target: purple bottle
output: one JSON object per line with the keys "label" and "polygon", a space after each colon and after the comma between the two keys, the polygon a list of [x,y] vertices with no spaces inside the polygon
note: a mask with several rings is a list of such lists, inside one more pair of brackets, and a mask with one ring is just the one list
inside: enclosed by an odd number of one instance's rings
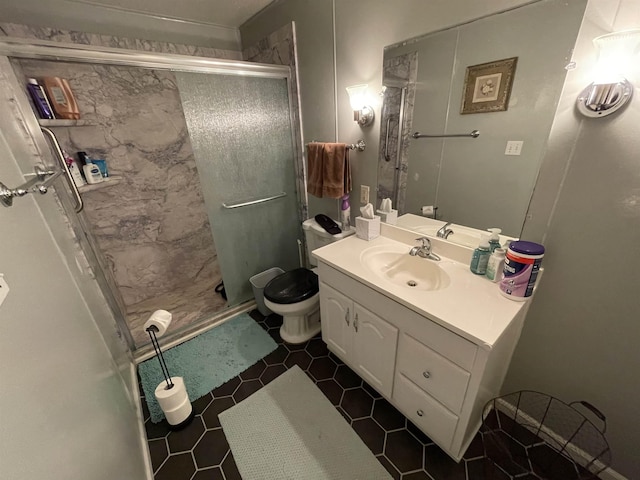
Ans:
{"label": "purple bottle", "polygon": [[28,79],[27,89],[32,98],[34,104],[38,112],[39,117],[42,119],[55,119],[50,105],[42,87],[38,84],[37,80],[33,78]]}

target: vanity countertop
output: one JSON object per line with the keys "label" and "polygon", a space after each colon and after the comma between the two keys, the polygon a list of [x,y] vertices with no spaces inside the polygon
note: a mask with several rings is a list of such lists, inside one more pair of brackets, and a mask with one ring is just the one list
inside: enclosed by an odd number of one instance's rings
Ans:
{"label": "vanity countertop", "polygon": [[[402,285],[397,285],[374,274],[361,261],[362,253],[373,247],[382,248],[388,247],[393,249],[406,248],[407,256],[412,245],[383,236],[367,242],[354,236],[315,250],[312,253],[317,259],[366,285],[480,346],[490,350],[516,316],[529,302],[512,301],[506,298],[499,292],[498,284],[490,282],[486,277],[472,274],[467,264],[457,262],[441,255],[436,245],[433,251],[442,257],[442,261],[436,263],[449,275],[451,282],[447,287],[440,290],[425,291],[412,289]],[[422,259],[427,263],[434,260]]]}

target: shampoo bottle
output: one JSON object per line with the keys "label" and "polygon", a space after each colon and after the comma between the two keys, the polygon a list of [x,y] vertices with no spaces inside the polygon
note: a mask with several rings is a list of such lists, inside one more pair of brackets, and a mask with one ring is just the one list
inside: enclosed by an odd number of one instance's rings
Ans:
{"label": "shampoo bottle", "polygon": [[84,186],[86,183],[83,177],[78,164],[67,152],[63,150],[63,154],[66,163],[76,187]]}
{"label": "shampoo bottle", "polygon": [[488,236],[482,235],[480,244],[474,251],[470,265],[470,269],[472,273],[479,275],[483,275],[486,273],[488,261],[491,254],[488,240]]}
{"label": "shampoo bottle", "polygon": [[493,252],[498,248],[501,248],[500,240],[499,235],[501,233],[501,229],[497,228],[489,228],[488,231],[492,233],[489,239],[489,243],[490,251]]}
{"label": "shampoo bottle", "polygon": [[71,92],[68,82],[58,77],[44,77],[43,81],[46,92],[55,113],[58,118],[65,119],[78,119],[80,117],[76,101]]}
{"label": "shampoo bottle", "polygon": [[487,278],[493,282],[498,282],[502,280],[502,276],[504,267],[506,250],[502,248],[496,248],[490,257],[487,265],[486,274]]}
{"label": "shampoo bottle", "polygon": [[350,229],[350,211],[349,194],[345,194],[341,199],[342,200],[341,207],[340,218],[342,231]]}
{"label": "shampoo bottle", "polygon": [[33,77],[28,79],[27,89],[37,110],[38,114],[41,119],[54,119],[53,111],[45,94],[43,89]]}

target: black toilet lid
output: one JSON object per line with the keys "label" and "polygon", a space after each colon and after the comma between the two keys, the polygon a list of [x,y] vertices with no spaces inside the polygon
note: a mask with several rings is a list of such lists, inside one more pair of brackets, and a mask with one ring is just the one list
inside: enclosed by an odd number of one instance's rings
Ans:
{"label": "black toilet lid", "polygon": [[318,277],[315,273],[305,268],[300,268],[286,272],[272,279],[264,288],[264,295],[268,300],[278,304],[291,304],[303,301],[313,296],[319,292]]}

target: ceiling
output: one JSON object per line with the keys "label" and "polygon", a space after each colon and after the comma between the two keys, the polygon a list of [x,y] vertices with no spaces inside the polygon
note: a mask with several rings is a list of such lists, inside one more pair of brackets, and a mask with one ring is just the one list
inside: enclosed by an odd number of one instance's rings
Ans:
{"label": "ceiling", "polygon": [[191,22],[211,24],[233,28],[237,28],[254,15],[271,3],[274,0],[70,0],[74,3],[107,7],[123,11],[137,12],[159,17],[167,17]]}

